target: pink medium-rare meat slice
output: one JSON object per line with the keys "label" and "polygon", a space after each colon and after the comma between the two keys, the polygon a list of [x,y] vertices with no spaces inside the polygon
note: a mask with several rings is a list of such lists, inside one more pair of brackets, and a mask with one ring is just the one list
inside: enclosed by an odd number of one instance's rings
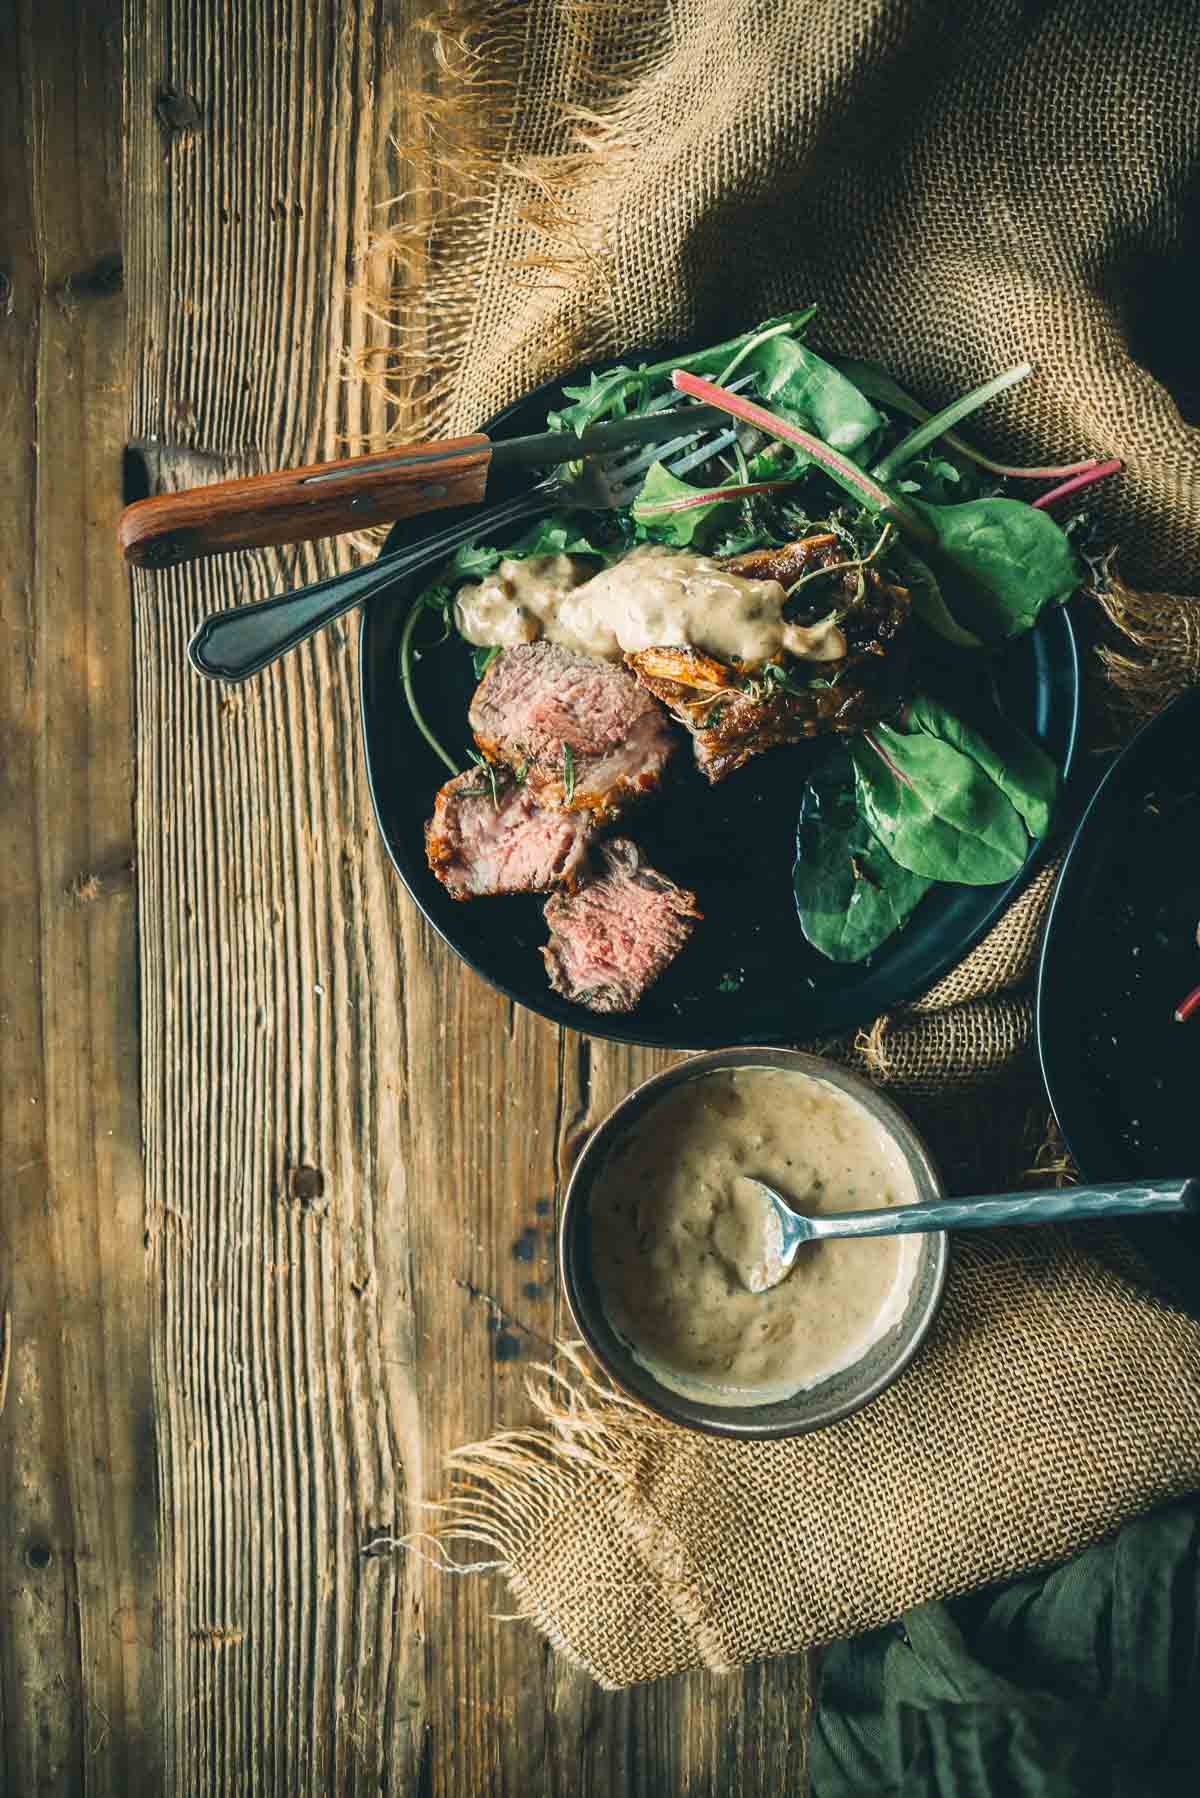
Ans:
{"label": "pink medium-rare meat slice", "polygon": [[657,787],[676,741],[669,722],[658,702],[625,668],[543,640],[505,650],[490,665],[471,703],[469,718],[477,743],[488,760],[524,770],[526,783],[539,803],[616,817],[627,804]]}
{"label": "pink medium-rare meat slice", "polygon": [[455,899],[464,900],[482,896],[546,891],[575,885],[586,866],[588,844],[597,827],[591,814],[541,808],[526,788],[501,770],[494,771],[495,793],[488,769],[474,768],[446,782],[436,796],[433,817],[425,827],[428,866]]}
{"label": "pink medium-rare meat slice", "polygon": [[598,1013],[630,1012],[688,940],[700,914],[694,894],[679,887],[644,863],[638,847],[628,839],[616,838],[600,846],[597,855],[597,874],[571,894],[555,894],[545,905],[544,914],[552,933],[542,952],[552,988],[560,994]]}

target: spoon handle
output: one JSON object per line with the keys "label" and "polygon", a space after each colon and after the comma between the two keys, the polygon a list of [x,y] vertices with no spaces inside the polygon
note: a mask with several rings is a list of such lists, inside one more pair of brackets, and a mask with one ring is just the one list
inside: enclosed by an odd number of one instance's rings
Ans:
{"label": "spoon handle", "polygon": [[809,1219],[817,1238],[990,1228],[1001,1226],[1070,1222],[1088,1218],[1178,1213],[1199,1208],[1200,1182],[1191,1178],[1067,1188],[1039,1193],[1013,1193],[954,1199],[829,1216],[816,1215]]}

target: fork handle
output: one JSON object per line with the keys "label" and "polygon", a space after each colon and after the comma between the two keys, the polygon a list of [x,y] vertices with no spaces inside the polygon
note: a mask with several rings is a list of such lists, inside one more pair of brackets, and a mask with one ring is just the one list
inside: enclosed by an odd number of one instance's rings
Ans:
{"label": "fork handle", "polygon": [[349,610],[423,568],[436,566],[462,545],[499,532],[522,519],[546,511],[555,484],[550,479],[509,501],[493,506],[412,545],[363,566],[286,593],[228,609],[205,618],[191,640],[188,653],[193,666],[204,675],[233,684],[255,674]]}
{"label": "fork handle", "polygon": [[135,502],[122,512],[117,536],[126,561],[144,567],[163,568],[221,552],[293,543],[326,537],[439,509],[478,504],[484,498],[492,454],[491,440],[483,434],[401,446],[376,455],[345,459],[188,489]]}

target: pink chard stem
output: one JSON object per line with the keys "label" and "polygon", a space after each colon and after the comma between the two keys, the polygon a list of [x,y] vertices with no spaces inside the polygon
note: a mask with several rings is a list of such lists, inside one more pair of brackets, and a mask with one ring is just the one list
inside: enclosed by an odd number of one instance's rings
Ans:
{"label": "pink chard stem", "polygon": [[1071,495],[1080,491],[1122,470],[1124,464],[1118,459],[1112,459],[1099,464],[1052,489],[1031,503],[1034,509],[1044,509]]}
{"label": "pink chard stem", "polygon": [[683,370],[675,369],[671,378],[676,389],[737,417],[779,440],[793,444],[815,461],[835,482],[874,512],[891,518],[911,536],[927,543],[933,540],[933,533],[920,517],[899,498],[891,493],[855,464],[821,440],[740,395]]}
{"label": "pink chard stem", "polygon": [[660,501],[637,501],[637,515],[643,517],[673,514],[727,500],[764,492],[782,489],[794,485],[792,481],[773,481],[715,488],[698,492],[693,495]]}

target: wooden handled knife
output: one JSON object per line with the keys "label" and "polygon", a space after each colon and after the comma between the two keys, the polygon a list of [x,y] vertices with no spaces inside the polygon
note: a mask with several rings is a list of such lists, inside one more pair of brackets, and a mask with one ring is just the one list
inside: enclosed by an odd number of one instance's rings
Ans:
{"label": "wooden handled knife", "polygon": [[438,442],[398,446],[385,452],[199,487],[138,501],[123,510],[117,534],[126,562],[145,567],[166,567],[217,553],[322,538],[439,509],[475,505],[485,500],[492,475],[517,468],[542,469],[680,436],[681,431],[727,425],[727,416],[712,406],[695,405],[596,424],[582,433],[554,432],[494,440],[482,433]]}

